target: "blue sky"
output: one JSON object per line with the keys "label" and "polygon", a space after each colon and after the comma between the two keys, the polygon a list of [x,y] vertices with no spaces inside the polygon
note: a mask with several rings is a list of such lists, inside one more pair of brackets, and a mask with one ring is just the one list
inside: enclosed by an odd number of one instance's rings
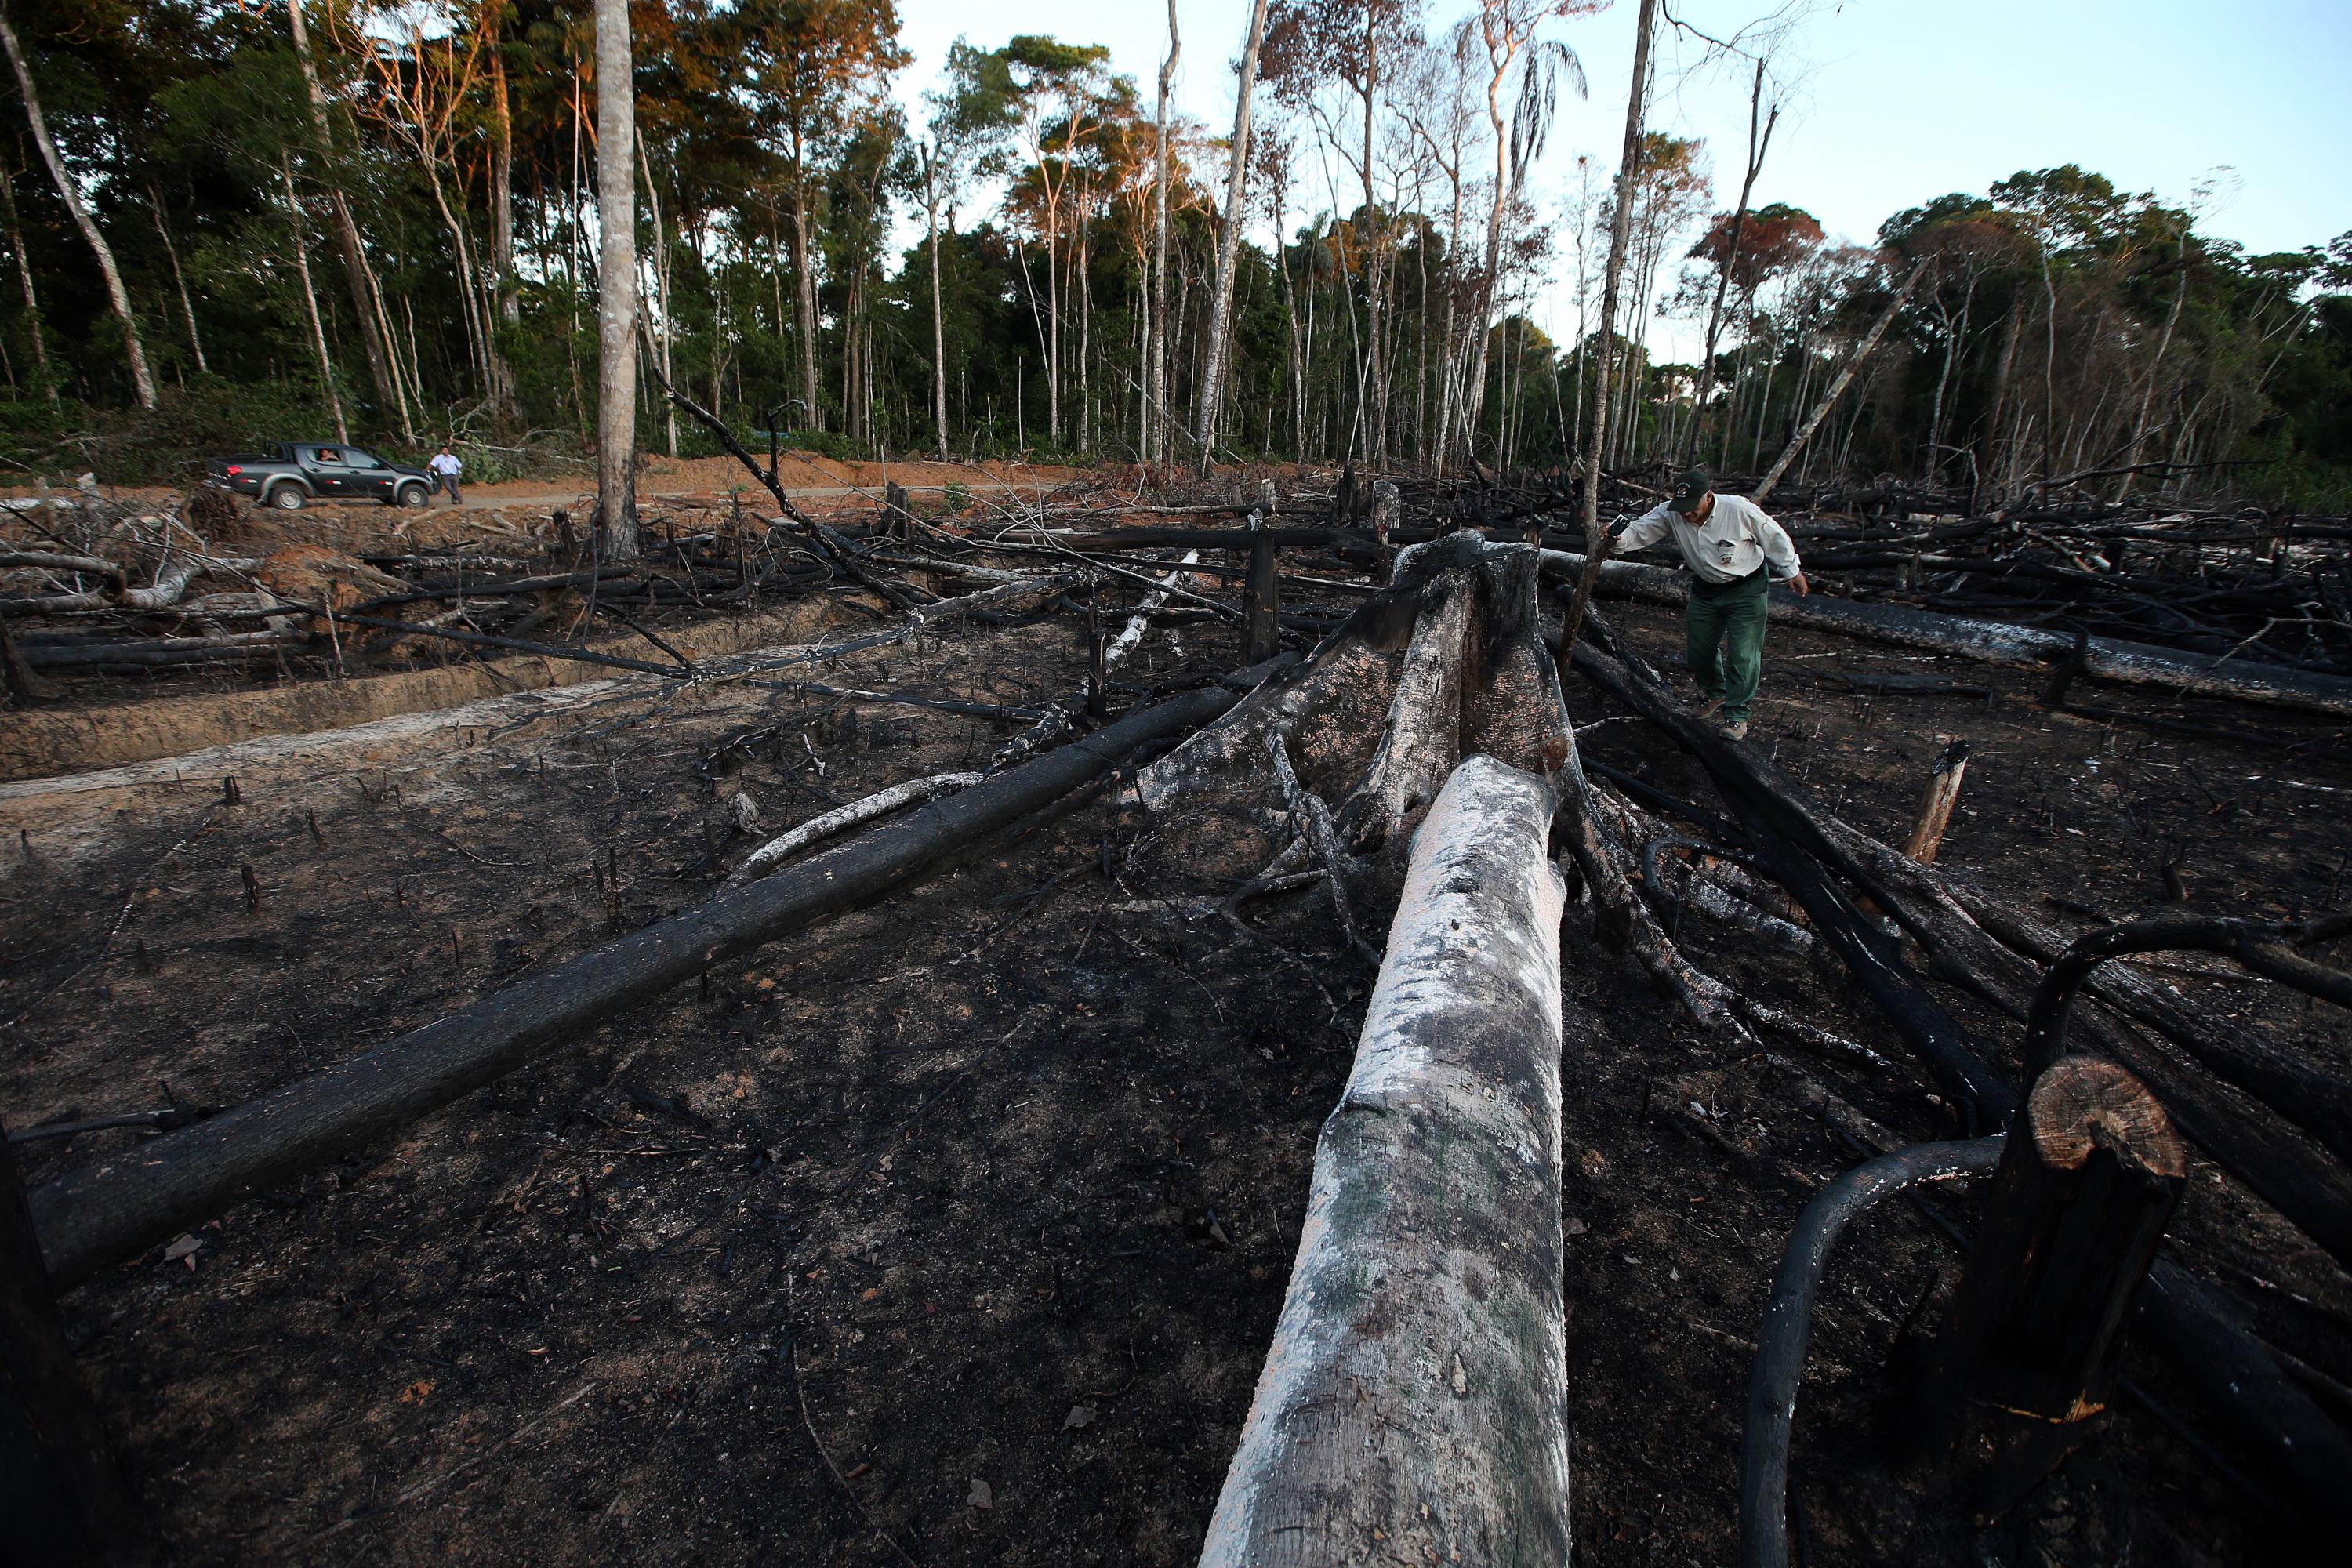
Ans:
{"label": "blue sky", "polygon": [[[1796,99],[1777,133],[1755,200],[1788,202],[1814,213],[1832,237],[1868,241],[1886,215],[1952,190],[1976,192],[2018,170],[2073,163],[2176,203],[2226,167],[2203,226],[2260,252],[2300,247],[2352,229],[2352,136],[2344,130],[2352,81],[2352,0],[1815,0],[1784,53],[1803,70]],[[917,58],[899,89],[911,104],[931,82],[957,35],[990,46],[1018,30],[1110,46],[1116,68],[1149,89],[1166,41],[1165,0],[1028,0],[1003,7],[956,0],[900,0],[904,40]],[[1557,193],[1583,153],[1603,172],[1615,167],[1637,6],[1620,0],[1599,15],[1554,24],[1553,34],[1580,53],[1592,85],[1589,102],[1565,103],[1537,191]],[[1746,82],[1718,71],[1669,72],[1648,116],[1653,127],[1706,138],[1714,153],[1719,205],[1734,198],[1746,125]],[[1180,108],[1222,131],[1229,128],[1244,0],[1178,0],[1184,48],[1176,91]],[[1672,0],[1675,16],[1720,37],[1763,12],[1771,0]],[[1462,13],[1458,0],[1433,0],[1432,26]],[[1546,311],[1566,331],[1573,315],[1560,290]]]}

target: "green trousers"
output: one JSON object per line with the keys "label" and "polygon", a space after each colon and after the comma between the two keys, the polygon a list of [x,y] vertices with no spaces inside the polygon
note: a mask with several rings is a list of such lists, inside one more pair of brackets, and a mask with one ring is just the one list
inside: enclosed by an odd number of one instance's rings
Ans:
{"label": "green trousers", "polygon": [[1693,585],[1686,609],[1686,665],[1706,697],[1723,700],[1722,720],[1728,724],[1748,721],[1760,677],[1767,623],[1768,599],[1765,577],[1759,572],[1752,583],[1734,584],[1721,597],[1708,597]]}

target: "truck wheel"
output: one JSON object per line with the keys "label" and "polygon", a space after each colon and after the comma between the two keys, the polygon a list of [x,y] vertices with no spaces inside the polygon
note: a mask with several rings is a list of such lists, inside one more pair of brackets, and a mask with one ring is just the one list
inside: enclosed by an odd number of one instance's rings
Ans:
{"label": "truck wheel", "polygon": [[429,503],[430,490],[422,484],[410,483],[400,487],[397,496],[397,506],[407,509],[422,509]]}
{"label": "truck wheel", "polygon": [[280,510],[300,510],[306,504],[307,497],[299,486],[290,482],[281,482],[271,489],[266,498],[268,504]]}

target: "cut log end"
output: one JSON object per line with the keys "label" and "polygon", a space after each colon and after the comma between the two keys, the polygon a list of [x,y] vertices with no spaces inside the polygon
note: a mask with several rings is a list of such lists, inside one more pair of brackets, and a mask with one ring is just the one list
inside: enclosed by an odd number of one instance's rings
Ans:
{"label": "cut log end", "polygon": [[2078,1171],[2100,1149],[2160,1180],[2179,1180],[2187,1174],[2185,1145],[2159,1100],[2124,1068],[2102,1058],[2075,1055],[2063,1058],[2042,1076],[2029,1100],[2027,1121],[2041,1163],[2056,1171]]}

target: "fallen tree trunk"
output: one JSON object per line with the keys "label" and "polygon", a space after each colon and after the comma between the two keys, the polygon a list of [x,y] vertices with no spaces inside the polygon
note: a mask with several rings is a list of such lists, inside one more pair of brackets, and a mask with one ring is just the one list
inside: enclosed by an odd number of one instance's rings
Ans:
{"label": "fallen tree trunk", "polygon": [[[1800,597],[1776,586],[1769,596],[1770,620],[1943,653],[1997,667],[2041,670],[2074,658],[2079,639],[2062,633],[1885,604],[1837,599],[1818,593]],[[2191,695],[2257,702],[2338,717],[2352,717],[2352,679],[2092,636],[2080,643],[2083,674],[2119,683],[2157,687]],[[1601,584],[1651,602],[1682,604],[1687,600],[1686,574],[1638,562],[1604,562]],[[1546,574],[1573,574],[1585,559],[1578,552],[1545,551]]]}
{"label": "fallen tree trunk", "polygon": [[1208,721],[1235,704],[1245,675],[1127,715],[1092,735],[908,815],[792,869],[685,910],[341,1064],[303,1076],[247,1104],[53,1181],[29,1195],[50,1279],[62,1290],[238,1201],[441,1107],[677,984],[818,920],[869,902],[937,868],[951,854],[1087,786],[1137,747]]}
{"label": "fallen tree trunk", "polygon": [[1570,1535],[1560,1196],[1561,884],[1546,854],[1555,796],[1543,778],[1476,755],[1455,769],[1414,836],[1403,891],[1346,1091],[1322,1129],[1301,1242],[1276,1334],[1200,1559],[1205,1567],[1354,1562],[1371,1540],[1405,1562],[1567,1563]]}
{"label": "fallen tree trunk", "polygon": [[975,771],[930,775],[905,781],[814,817],[760,846],[727,877],[721,891],[730,891],[765,876],[799,851],[817,842],[887,815],[905,805],[932,799],[967,787],[986,776]]}
{"label": "fallen tree trunk", "polygon": [[[2316,1139],[2340,1159],[2352,1165],[2352,1084],[2280,1052],[2126,963],[2110,963],[2094,972],[2083,989],[2137,1023],[2152,1029],[2226,1081],[2252,1096]],[[2053,963],[2068,944],[2064,936],[1958,879],[1948,889],[1958,905],[1997,940],[2040,965]]]}
{"label": "fallen tree trunk", "polygon": [[[2039,973],[2032,963],[1995,942],[1943,892],[1941,875],[1820,811],[1795,783],[1755,752],[1694,720],[1631,647],[1597,615],[1575,652],[1578,668],[1635,708],[1699,759],[1728,800],[1748,805],[1750,825],[1769,829],[1790,860],[1801,860],[1826,884],[1825,868],[1854,880],[1918,939],[1937,973],[1969,986],[2021,1020]],[[2341,1477],[2352,1473],[2352,1442],[2279,1367],[2262,1342],[2221,1312],[2192,1274],[2159,1257],[2134,1320],[2211,1405],[2233,1436],[2294,1485],[2296,1500],[2316,1520],[2336,1521],[2347,1513]],[[2180,1069],[2093,1011],[2083,1021],[2101,1047],[2157,1091],[2180,1129],[2324,1247],[2352,1235],[2340,1168],[2289,1134],[2251,1123],[2235,1103],[2183,1085]],[[1885,1014],[1916,1053],[1931,1055],[1937,1031],[1958,1029],[1940,1005],[1922,992]],[[2003,1084],[1996,1098],[1965,1105],[1969,1114],[2002,1121],[2017,1096]]]}
{"label": "fallen tree trunk", "polygon": [[44,670],[122,666],[161,667],[238,658],[276,647],[306,646],[311,639],[307,632],[266,630],[257,632],[202,637],[47,645],[19,642],[17,646],[29,668]]}
{"label": "fallen tree trunk", "polygon": [[[1873,938],[1844,912],[1852,907],[1827,872],[1853,881],[1916,939],[1928,956],[1930,974],[1961,984],[2022,1023],[2042,977],[2036,965],[1994,939],[1947,892],[1941,875],[1823,812],[1793,779],[1761,756],[1693,718],[1614,628],[1594,616],[1590,640],[1576,650],[1578,668],[1649,719],[1700,760],[1750,832],[1767,869],[1803,901],[1820,937],[1847,960],[1857,980],[1937,1064],[1940,1085],[1964,1107],[1979,1107],[1996,1122],[2005,1121],[2016,1096],[2009,1081],[1990,1074],[1985,1054],[1908,975],[1890,944]],[[2347,1267],[2352,1267],[2352,1173],[2293,1130],[2265,1117],[2255,1100],[2100,1011],[2083,1018],[2084,1037],[2156,1090],[2183,1132],[2251,1190]]]}

